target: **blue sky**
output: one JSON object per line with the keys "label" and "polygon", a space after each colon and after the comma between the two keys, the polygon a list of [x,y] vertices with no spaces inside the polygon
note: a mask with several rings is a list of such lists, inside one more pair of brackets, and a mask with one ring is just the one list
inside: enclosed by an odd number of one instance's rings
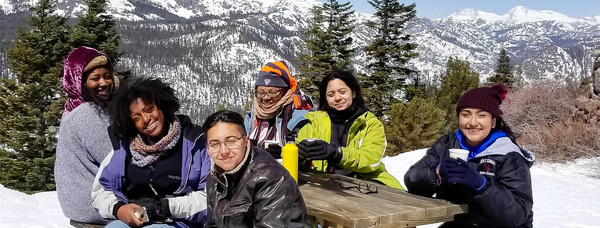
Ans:
{"label": "blue sky", "polygon": [[[408,0],[399,2],[404,3],[416,3],[417,15],[422,17],[435,18],[439,18],[447,16],[464,8],[471,8],[503,15],[515,6],[522,5],[530,9],[543,10],[552,10],[574,18],[580,18],[588,16],[596,16],[600,15],[600,0]],[[350,0],[356,11],[372,13],[373,11],[372,7],[368,4],[367,0]],[[338,0],[345,3],[348,0]],[[322,2],[326,0],[318,0]]]}

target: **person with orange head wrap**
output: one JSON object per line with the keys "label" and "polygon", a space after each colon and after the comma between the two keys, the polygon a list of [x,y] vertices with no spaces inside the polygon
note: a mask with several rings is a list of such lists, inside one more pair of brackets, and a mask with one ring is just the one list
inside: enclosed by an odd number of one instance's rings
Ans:
{"label": "person with orange head wrap", "polygon": [[285,143],[287,135],[291,133],[296,132],[308,122],[304,116],[309,110],[313,109],[313,104],[312,99],[301,91],[297,81],[292,76],[287,65],[284,61],[268,62],[259,72],[255,85],[255,90],[253,106],[252,110],[247,113],[244,124],[252,145],[265,149],[275,158],[280,158],[281,148]]}

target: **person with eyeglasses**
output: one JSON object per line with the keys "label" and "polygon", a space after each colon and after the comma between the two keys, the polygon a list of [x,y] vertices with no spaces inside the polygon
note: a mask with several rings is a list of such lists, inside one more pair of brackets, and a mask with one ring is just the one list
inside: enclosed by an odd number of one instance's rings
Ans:
{"label": "person with eyeglasses", "polygon": [[200,227],[206,221],[206,195],[204,191],[211,163],[210,158],[206,152],[204,134],[201,127],[192,123],[188,116],[175,114],[181,107],[173,89],[167,84],[156,78],[130,78],[120,88],[109,107],[112,124],[108,131],[114,148],[101,164],[92,189],[93,205],[105,219],[112,220],[106,227],[138,227],[142,226],[161,227]]}
{"label": "person with eyeglasses", "polygon": [[379,182],[391,187],[403,189],[399,181],[388,172],[381,160],[385,152],[387,144],[383,125],[373,113],[369,112],[364,103],[359,83],[352,72],[336,70],[328,73],[321,83],[319,89],[319,106],[318,111],[308,113],[306,117],[310,122],[299,131],[297,143],[299,159],[303,164],[308,164],[313,170],[339,174],[367,180]]}
{"label": "person with eyeglasses", "polygon": [[205,227],[305,227],[306,207],[302,196],[295,181],[285,169],[263,149],[252,146],[244,128],[243,117],[239,114],[225,109],[209,115],[202,127],[206,131],[207,151],[213,163],[207,182],[206,190],[208,199],[207,220]]}
{"label": "person with eyeglasses", "polygon": [[307,122],[304,116],[307,112],[313,108],[313,103],[310,97],[304,94],[301,90],[297,82],[290,73],[286,63],[284,61],[268,62],[259,72],[255,84],[255,90],[253,108],[246,115],[244,124],[246,131],[249,135],[252,145],[265,149],[275,158],[281,158],[281,148],[284,146],[287,135],[293,132],[296,133]]}

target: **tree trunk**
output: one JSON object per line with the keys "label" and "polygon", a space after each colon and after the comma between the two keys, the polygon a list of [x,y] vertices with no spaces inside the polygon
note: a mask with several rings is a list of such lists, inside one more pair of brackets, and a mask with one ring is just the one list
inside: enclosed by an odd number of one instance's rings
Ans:
{"label": "tree trunk", "polygon": [[595,58],[595,60],[593,66],[592,78],[593,90],[594,95],[600,95],[600,56],[599,56]]}

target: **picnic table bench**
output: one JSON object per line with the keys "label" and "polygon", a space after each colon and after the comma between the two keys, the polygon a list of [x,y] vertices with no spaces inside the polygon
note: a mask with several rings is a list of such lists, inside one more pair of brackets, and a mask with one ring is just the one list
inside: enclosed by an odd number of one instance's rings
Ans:
{"label": "picnic table bench", "polygon": [[368,228],[414,227],[421,225],[448,221],[452,221],[455,214],[467,213],[467,205],[456,205],[444,200],[419,196],[397,189],[373,182],[357,179],[341,175],[324,173],[300,172],[299,177],[299,188],[306,203],[308,214],[316,217],[320,225],[325,228]]}

